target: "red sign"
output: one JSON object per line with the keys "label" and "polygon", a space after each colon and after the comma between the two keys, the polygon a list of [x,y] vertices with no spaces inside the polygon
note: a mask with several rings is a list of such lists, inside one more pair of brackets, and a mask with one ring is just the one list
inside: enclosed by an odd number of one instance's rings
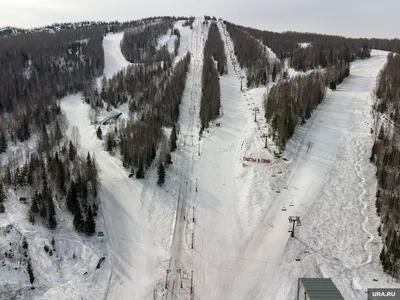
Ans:
{"label": "red sign", "polygon": [[243,160],[246,161],[254,162],[263,163],[270,163],[270,160],[266,159],[255,158],[249,157],[243,157]]}

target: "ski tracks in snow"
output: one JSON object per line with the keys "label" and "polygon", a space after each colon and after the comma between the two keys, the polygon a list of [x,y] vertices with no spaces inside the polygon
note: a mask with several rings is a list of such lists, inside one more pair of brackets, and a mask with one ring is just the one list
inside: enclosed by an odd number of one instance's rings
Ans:
{"label": "ski tracks in snow", "polygon": [[366,180],[363,174],[363,164],[366,164],[365,159],[366,147],[365,143],[356,140],[355,144],[357,156],[356,157],[355,167],[358,179],[359,179],[358,187],[362,190],[361,191],[358,196],[358,203],[363,206],[360,211],[364,219],[361,225],[362,229],[368,236],[368,240],[364,243],[363,247],[366,253],[367,258],[365,259],[366,260],[357,266],[360,267],[371,262],[372,260],[372,252],[368,250],[368,245],[374,240],[374,236],[366,229],[366,224],[369,220],[368,216],[365,212],[367,208],[368,204],[364,197],[367,192],[365,185]]}

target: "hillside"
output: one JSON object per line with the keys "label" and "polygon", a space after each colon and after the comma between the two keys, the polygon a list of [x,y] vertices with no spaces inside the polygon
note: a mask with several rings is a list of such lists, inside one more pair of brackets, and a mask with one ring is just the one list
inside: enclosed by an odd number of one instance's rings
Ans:
{"label": "hillside", "polygon": [[[393,162],[397,156],[391,126],[385,123],[377,141],[378,122],[372,113],[373,108],[395,125],[397,121],[397,109],[387,83],[398,79],[388,65],[397,63],[387,50],[397,50],[394,40],[355,39],[306,33],[277,33],[241,26],[213,17],[199,17],[154,17],[128,22],[86,22],[57,24],[29,30],[11,28],[0,31],[0,63],[14,62],[13,67],[0,69],[0,231],[4,237],[2,242],[1,291],[6,299],[127,299],[293,299],[296,295],[298,277],[330,277],[346,299],[365,299],[365,289],[375,287],[400,287],[391,277],[397,278],[397,256],[382,256],[382,248],[395,254],[397,235],[385,220],[396,217],[390,210],[390,182],[397,180],[388,175],[389,148]],[[300,217],[301,226],[295,226],[294,238],[288,232],[290,216]],[[384,193],[381,201],[385,214],[377,215],[377,189]]]}

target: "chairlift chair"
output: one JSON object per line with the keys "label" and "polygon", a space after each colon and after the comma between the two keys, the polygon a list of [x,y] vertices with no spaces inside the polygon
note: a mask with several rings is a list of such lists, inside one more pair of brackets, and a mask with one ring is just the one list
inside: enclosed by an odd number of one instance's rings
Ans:
{"label": "chairlift chair", "polygon": [[289,186],[285,185],[284,184],[283,189],[288,189],[288,187]]}
{"label": "chairlift chair", "polygon": [[283,206],[282,209],[282,211],[286,211],[287,210],[285,206]]}
{"label": "chairlift chair", "polygon": [[296,261],[301,261],[301,258],[300,257],[296,257],[295,260]]}
{"label": "chairlift chair", "polygon": [[280,193],[280,192],[279,188],[277,191],[276,189],[276,193]]}
{"label": "chairlift chair", "polygon": [[275,174],[271,174],[271,177],[275,177],[276,175]]}

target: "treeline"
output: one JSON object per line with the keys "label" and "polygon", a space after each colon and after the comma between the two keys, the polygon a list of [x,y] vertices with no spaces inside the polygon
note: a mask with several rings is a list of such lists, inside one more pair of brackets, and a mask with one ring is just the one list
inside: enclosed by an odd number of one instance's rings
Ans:
{"label": "treeline", "polygon": [[330,89],[335,90],[336,90],[337,86],[338,85],[342,83],[344,79],[350,75],[350,63],[345,61],[339,61],[326,68],[328,69],[326,70],[327,74],[327,84],[329,84]]}
{"label": "treeline", "polygon": [[[137,112],[140,117],[129,120],[121,124],[119,130],[108,132],[105,138],[106,151],[112,151],[116,148],[121,152],[123,166],[132,170],[132,175],[136,173],[136,178],[143,178],[146,170],[150,167],[156,155],[157,150],[160,149],[162,155],[160,155],[162,164],[170,163],[171,158],[169,153],[176,148],[176,125],[179,115],[179,108],[185,85],[187,73],[190,61],[190,55],[188,52],[185,57],[175,66],[172,74],[161,82],[160,78],[153,81],[159,81],[159,85],[154,87],[157,92],[153,94],[154,98],[147,98],[147,104],[142,110]],[[166,142],[162,129],[163,125],[165,127],[173,127],[172,133],[169,142]]]}
{"label": "treeline", "polygon": [[[328,35],[309,33],[287,32],[279,33],[238,26],[259,40],[265,45],[269,47],[276,54],[279,59],[289,58],[290,66],[299,71],[304,71],[320,67],[324,68],[340,61],[350,62],[359,58],[363,59],[370,57],[370,49],[368,45],[368,40],[364,39],[356,39],[346,38],[339,36]],[[298,44],[304,42],[310,43],[309,47],[302,47]]]}
{"label": "treeline", "polygon": [[[287,59],[290,67],[303,72],[321,67],[322,68],[330,68],[335,72],[331,79],[333,88],[342,81],[346,73],[349,73],[349,63],[360,58],[362,59],[370,57],[370,51],[367,40],[357,39],[351,39],[342,37],[308,33],[287,32],[281,33],[260,30],[236,25],[225,21],[227,28],[231,28],[232,32],[236,31],[243,36],[242,40],[246,39],[244,32],[252,37],[247,37],[248,46],[245,42],[237,41],[235,44],[235,52],[237,43],[237,48],[252,48],[247,51],[251,52],[259,51],[258,55],[254,53],[243,53],[244,58],[239,59],[239,53],[237,54],[239,60],[252,60],[254,56],[259,57],[264,57],[263,49],[254,50],[255,42],[250,40],[253,37],[264,45],[269,47],[277,56],[280,60]],[[271,73],[273,80],[280,71],[279,65],[274,65]],[[311,46],[303,47],[298,43],[309,42]],[[263,77],[268,79],[268,73]],[[260,81],[254,84],[259,85]],[[261,63],[256,64],[261,66]]]}
{"label": "treeline", "polygon": [[101,91],[98,91],[95,82],[91,82],[85,89],[83,93],[85,101],[90,104],[94,108],[98,107],[102,108],[105,102],[108,112],[113,107],[117,107],[120,105],[128,102],[130,111],[143,111],[152,101],[155,102],[161,99],[166,81],[171,72],[171,62],[170,60],[161,63],[130,65],[117,73],[111,78],[107,79],[103,78]]}
{"label": "treeline", "polygon": [[[31,153],[23,163],[19,157],[11,157],[7,165],[2,169],[1,180],[4,186],[0,186],[0,203],[4,201],[6,197],[4,191],[10,188],[18,190],[24,187],[31,187],[32,193],[32,198],[28,199],[29,207],[28,217],[31,224],[42,223],[50,229],[55,229],[57,225],[56,206],[61,208],[66,207],[72,213],[74,218],[73,222],[75,229],[88,235],[92,235],[95,231],[95,218],[97,210],[96,198],[98,191],[98,168],[94,157],[87,153],[86,159],[76,154],[79,146],[79,132],[77,128],[73,129],[73,141],[61,143],[62,135],[61,131],[51,132],[44,127],[38,141],[38,153]],[[49,145],[57,145],[59,150],[52,150]],[[1,204],[0,208],[5,208]]]}
{"label": "treeline", "polygon": [[377,98],[376,108],[378,112],[387,114],[394,123],[398,126],[400,126],[400,104],[398,100],[400,97],[400,78],[399,74],[400,66],[400,56],[390,53],[387,58],[387,62],[385,66],[379,74],[379,78],[376,90],[376,94]]}
{"label": "treeline", "polygon": [[[267,50],[259,41],[237,26],[231,23],[225,21],[226,28],[234,45],[234,53],[237,58],[241,68],[246,69],[247,87],[252,87],[262,85],[266,85],[269,81],[271,67],[268,58]],[[274,66],[275,74],[272,79],[275,81],[277,69],[279,69],[278,65]]]}
{"label": "treeline", "polygon": [[193,29],[193,23],[195,19],[195,17],[192,17],[192,16],[181,25],[185,27],[188,26],[191,28],[189,29]]}
{"label": "treeline", "polygon": [[219,76],[227,72],[227,59],[226,59],[224,47],[219,30],[215,22],[212,22],[209,28],[208,37],[205,45],[204,52],[202,76],[202,93],[200,113],[201,126],[200,133],[207,127],[209,122],[217,117],[220,113],[220,89]]}
{"label": "treeline", "polygon": [[[381,220],[378,232],[382,239],[384,244],[381,252],[380,257],[384,271],[394,277],[398,278],[400,270],[400,235],[398,231],[398,224],[400,216],[400,175],[400,152],[399,117],[399,106],[398,101],[400,93],[399,76],[400,59],[397,55],[389,54],[387,63],[378,77],[376,92],[375,115],[375,130],[371,129],[375,134],[375,141],[372,150],[370,161],[375,163],[377,167],[376,177],[377,175],[378,187],[376,197],[376,205],[377,213]],[[385,119],[381,118],[381,114],[386,114],[390,121],[386,122]],[[380,125],[379,131],[377,130]]]}
{"label": "treeline", "polygon": [[144,18],[137,20],[133,20],[124,22],[114,21],[107,22],[103,21],[86,21],[76,22],[54,23],[50,25],[47,25],[30,29],[11,27],[0,28],[0,36],[17,35],[19,34],[44,32],[51,33],[68,29],[95,28],[103,29],[105,33],[112,32],[119,32],[124,30],[128,28],[135,27],[157,21],[162,20],[170,19],[171,20],[190,20],[194,17],[189,17],[191,18],[180,16],[181,17],[169,16],[155,16],[153,17]]}
{"label": "treeline", "polygon": [[264,100],[265,116],[270,125],[270,134],[282,153],[283,149],[284,150],[286,143],[293,134],[298,123],[304,124],[306,120],[310,118],[313,111],[324,99],[326,91],[326,75],[316,71],[307,76],[297,76],[289,80],[273,86]]}
{"label": "treeline", "polygon": [[228,73],[227,66],[227,57],[226,59],[224,44],[222,40],[221,35],[216,22],[212,22],[209,29],[208,38],[206,42],[204,51],[206,56],[210,56],[216,61],[217,65],[217,69],[220,75],[226,74]]}
{"label": "treeline", "polygon": [[91,81],[103,72],[104,62],[104,55],[102,45],[103,34],[101,30],[84,28],[77,30],[65,30],[51,34],[47,33],[29,33],[0,38],[0,147],[4,152],[8,141],[15,142],[28,140],[33,132],[55,121],[61,110],[59,106],[54,100],[68,94],[80,91],[86,83]]}
{"label": "treeline", "polygon": [[174,21],[170,19],[166,19],[164,20],[143,26],[131,29],[125,31],[121,44],[121,49],[122,53],[127,60],[133,63],[155,62],[171,60],[171,56],[166,46],[161,47],[161,49],[157,50],[157,44],[159,37],[166,34],[168,30],[172,28]]}
{"label": "treeline", "polygon": [[206,21],[212,21],[210,20],[215,21],[217,20],[215,16],[212,17],[207,15],[204,15],[205,22]]}
{"label": "treeline", "polygon": [[174,35],[177,37],[174,43],[174,55],[177,56],[179,51],[180,43],[180,32],[179,30],[175,28],[176,29],[171,30],[171,36]]}

